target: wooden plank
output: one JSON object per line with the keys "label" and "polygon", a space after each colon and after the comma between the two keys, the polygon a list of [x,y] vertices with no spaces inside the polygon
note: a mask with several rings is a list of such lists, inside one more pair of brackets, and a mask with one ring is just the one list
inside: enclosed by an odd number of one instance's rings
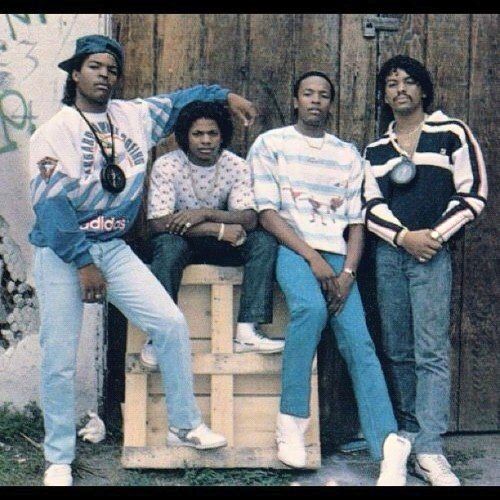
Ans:
{"label": "wooden plank", "polygon": [[[281,391],[281,385],[279,377],[275,375],[234,375],[234,387],[233,391],[235,396],[244,395],[279,395]],[[210,394],[210,375],[195,375],[194,380],[194,393],[197,395],[206,395]],[[149,378],[150,384],[148,390],[149,394],[163,394],[164,390],[159,371],[151,374]]]}
{"label": "wooden plank", "polygon": [[218,284],[230,284],[241,285],[243,277],[243,267],[236,267],[208,265],[199,264],[187,266],[185,269],[182,278],[181,285],[199,285],[203,284],[207,285]]}
{"label": "wooden plank", "polygon": [[[234,398],[234,431],[235,435],[233,446],[237,448],[254,447],[270,448],[275,445],[276,417],[279,410],[280,395],[266,396],[238,396]],[[148,398],[148,432],[147,445],[154,446],[161,444],[166,435],[167,430],[164,395],[150,396]],[[311,422],[305,437],[306,446],[319,442],[318,409],[316,398],[315,405],[311,404]],[[210,396],[198,396],[197,401],[204,418],[208,417],[210,402]],[[317,394],[317,382],[313,376],[312,388]]]}
{"label": "wooden plank", "polygon": [[125,376],[125,397],[124,420],[124,446],[146,446],[146,423],[147,415],[146,411],[147,405],[147,375],[143,374],[137,374],[127,373]]}
{"label": "wooden plank", "polygon": [[[126,99],[133,99],[139,97],[148,97],[156,93],[155,78],[154,38],[155,30],[155,14],[117,14],[112,16],[112,26],[113,34],[123,46],[124,54],[124,61],[123,76],[116,91],[116,96]],[[126,241],[137,241],[139,246],[144,247],[147,239],[147,224],[145,198],[144,198],[133,226],[126,235]],[[148,163],[145,185],[148,185],[149,170],[151,163]],[[152,156],[154,160],[154,151]]]}
{"label": "wooden plank", "polygon": [[292,44],[283,41],[292,40],[293,26],[293,15],[287,14],[252,14],[249,19],[249,64],[250,78],[248,94],[257,104],[260,114],[248,135],[248,148],[258,135],[270,129],[284,126],[291,123],[292,113],[292,97],[293,61]]}
{"label": "wooden plank", "polygon": [[469,112],[469,125],[480,145],[487,165],[489,180],[489,204],[479,219],[465,230],[465,252],[463,282],[462,322],[459,419],[459,431],[496,431],[500,430],[498,383],[500,377],[498,360],[500,349],[498,330],[498,305],[500,296],[499,275],[500,236],[498,226],[499,215],[498,200],[500,196],[500,174],[496,165],[500,152],[498,136],[497,100],[498,84],[498,14],[473,14],[472,18],[471,35],[471,64]]}
{"label": "wooden plank", "polygon": [[308,71],[315,70],[321,71],[327,74],[334,84],[336,97],[333,104],[331,114],[327,128],[335,134],[338,134],[339,84],[339,75],[340,59],[339,54],[340,14],[296,14],[294,21],[294,48],[295,52],[294,63],[294,81],[302,74]]}
{"label": "wooden plank", "polygon": [[[192,361],[193,373],[197,374],[224,375],[237,374],[241,375],[252,374],[277,374],[281,373],[281,357],[280,353],[264,355],[248,352],[250,353],[226,354],[192,353]],[[140,363],[138,354],[131,353],[126,355],[126,372],[133,373],[140,373],[149,372],[150,370],[144,369]]]}
{"label": "wooden plank", "polygon": [[[468,38],[463,33],[469,33],[470,25],[469,15],[445,14],[429,14],[427,22],[427,57],[426,64],[434,83],[435,96],[434,101],[434,109],[441,109],[448,115],[468,121],[467,106],[463,104],[468,102],[469,62],[469,47]],[[452,243],[452,261],[453,279],[452,290],[450,339],[451,343],[450,362],[452,387],[451,392],[449,431],[458,430],[459,396],[460,385],[459,380],[461,316],[464,249],[464,240],[461,236]]]}
{"label": "wooden plank", "polygon": [[[180,447],[156,446],[152,447],[123,447],[121,462],[124,468],[178,469],[193,468],[235,468],[239,467],[252,468],[291,469],[276,458],[276,451],[275,447],[267,449],[257,448],[220,448],[215,450],[199,451],[192,448]],[[306,447],[307,459],[306,469],[318,469],[321,465],[319,445],[315,444]]]}
{"label": "wooden plank", "polygon": [[362,20],[365,14],[341,14],[340,54],[339,124],[339,137],[343,140],[355,143],[361,151],[373,138],[375,131],[375,114],[374,110],[375,96],[376,56],[376,41],[364,38],[362,32]]}
{"label": "wooden plank", "polygon": [[[210,83],[216,83],[242,95],[246,95],[248,88],[248,65],[247,36],[248,14],[202,14],[201,18],[203,34],[204,55],[203,66],[205,74],[204,79]],[[229,149],[242,156],[246,157],[246,132],[239,119],[233,119],[234,129],[233,139]]]}
{"label": "wooden plank", "polygon": [[[211,334],[213,354],[227,354],[232,355],[233,349],[233,287],[229,284],[211,286],[212,308],[212,323]],[[230,373],[222,375],[213,375],[211,379],[211,425],[213,430],[224,435],[228,441],[228,446],[234,446],[234,426],[233,375]]]}

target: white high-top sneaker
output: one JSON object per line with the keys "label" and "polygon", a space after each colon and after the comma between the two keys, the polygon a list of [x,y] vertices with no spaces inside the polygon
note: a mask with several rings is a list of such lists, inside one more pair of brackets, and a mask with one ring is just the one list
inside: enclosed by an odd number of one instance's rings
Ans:
{"label": "white high-top sneaker", "polygon": [[152,369],[157,368],[158,364],[156,353],[153,346],[152,342],[149,338],[149,340],[145,342],[141,350],[140,356],[140,360],[143,365],[148,368]]}
{"label": "white high-top sneaker", "polygon": [[406,486],[407,460],[411,450],[411,444],[408,439],[395,433],[390,433],[385,440],[383,446],[383,459],[381,463],[380,474],[377,482],[377,486]]}
{"label": "white high-top sneaker", "polygon": [[259,325],[239,323],[237,325],[236,337],[234,340],[234,350],[236,353],[251,352],[259,352],[265,354],[279,353],[283,351],[285,344],[284,340],[278,340],[269,338],[260,330]]}
{"label": "white high-top sneaker", "polygon": [[304,435],[307,429],[309,422],[309,418],[302,418],[280,413],[279,412],[277,418],[276,439],[278,447],[278,459],[287,465],[292,467],[299,468],[304,467],[306,463],[306,453],[304,439]]}
{"label": "white high-top sneaker", "polygon": [[170,426],[167,439],[167,444],[173,446],[187,446],[202,450],[222,447],[227,446],[227,441],[225,437],[213,431],[203,423],[193,429],[180,429]]}
{"label": "white high-top sneaker", "polygon": [[415,473],[431,484],[433,486],[460,486],[461,484],[457,476],[452,472],[450,464],[442,454],[417,454],[415,462]]}
{"label": "white high-top sneaker", "polygon": [[43,482],[45,486],[72,486],[73,482],[71,467],[69,464],[50,464],[46,470],[44,474]]}

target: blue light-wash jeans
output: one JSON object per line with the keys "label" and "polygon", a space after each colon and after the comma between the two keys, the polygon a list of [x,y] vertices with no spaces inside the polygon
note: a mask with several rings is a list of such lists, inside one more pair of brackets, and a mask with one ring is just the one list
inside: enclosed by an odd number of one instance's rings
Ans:
{"label": "blue light-wash jeans", "polygon": [[[313,274],[308,264],[301,256],[284,246],[279,246],[277,261],[277,279],[284,294],[290,315],[285,337],[285,348],[283,354],[281,412],[304,418],[309,416],[310,387],[312,363],[322,332],[328,321],[335,335],[340,353],[345,361],[352,380],[362,430],[369,446],[370,453],[375,460],[381,460],[383,443],[388,434],[397,431],[397,426],[381,366],[376,354],[374,344],[367,329],[364,312],[357,285],[353,286],[342,311],[338,316],[328,315],[326,302],[319,283]],[[345,256],[324,252],[319,252],[337,274],[342,270]]]}
{"label": "blue light-wash jeans", "polygon": [[177,304],[178,294],[184,268],[190,264],[209,264],[223,266],[244,266],[243,281],[242,281],[238,322],[267,323],[272,322],[273,292],[273,285],[277,245],[276,238],[260,228],[247,233],[247,238],[244,244],[236,248],[224,241],[219,241],[213,237],[201,237],[189,238],[173,234],[166,233],[158,234],[152,239],[153,247],[153,258],[151,266],[151,270]]}
{"label": "blue light-wash jeans", "polygon": [[383,348],[389,364],[390,384],[397,419],[400,430],[416,433],[413,450],[417,453],[440,454],[442,450],[441,434],[447,431],[450,401],[449,336],[451,284],[452,280],[451,259],[447,245],[427,263],[421,263],[404,250],[380,241],[377,245],[376,258],[377,290],[381,319]]}
{"label": "blue light-wash jeans", "polygon": [[[107,300],[112,303],[132,322],[152,338],[163,379],[170,425],[186,429],[193,428],[201,423],[201,415],[194,397],[189,334],[185,318],[156,278],[123,240],[115,239],[107,242],[95,243],[90,250],[95,264],[102,272],[107,283]],[[66,264],[49,248],[37,248],[35,256],[35,277],[41,317],[40,340],[42,351],[41,378],[41,399],[45,429],[44,450],[46,460],[52,463],[71,463],[75,456],[76,431],[75,426],[75,380],[77,349],[82,323],[83,306],[77,269],[74,264]],[[136,411],[145,411],[144,407]]]}

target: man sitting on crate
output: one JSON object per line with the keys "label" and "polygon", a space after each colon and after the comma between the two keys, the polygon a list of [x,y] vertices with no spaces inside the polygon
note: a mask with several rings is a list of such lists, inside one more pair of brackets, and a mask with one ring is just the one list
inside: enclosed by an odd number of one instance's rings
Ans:
{"label": "man sitting on crate", "polygon": [[75,378],[78,341],[82,323],[83,303],[100,303],[106,298],[117,307],[134,323],[152,337],[156,347],[166,395],[170,428],[168,442],[205,449],[226,446],[226,439],[204,425],[193,392],[189,334],[184,316],[158,281],[122,238],[132,225],[140,208],[149,149],[170,133],[181,108],[192,100],[225,101],[249,124],[257,113],[250,102],[217,86],[198,86],[148,98],[128,101],[111,98],[124,68],[123,49],[117,41],[101,35],[89,35],[77,39],[75,55],[59,64],[60,68],[68,73],[62,109],[34,133],[30,141],[31,194],[36,220],[29,240],[36,247],[34,271],[41,315],[40,340],[42,351],[41,376],[41,397],[45,429],[44,452],[48,465],[43,484],[53,486],[72,486],[71,464],[75,456]]}
{"label": "man sitting on crate", "polygon": [[[227,150],[233,134],[233,125],[227,109],[219,103],[195,101],[185,106],[181,111],[174,128],[176,140],[180,148],[157,159],[152,168],[148,199],[148,217],[153,234],[153,259],[151,269],[176,303],[184,268],[190,264],[211,264],[225,266],[244,266],[244,272],[234,348],[236,352],[278,353],[284,349],[284,341],[267,338],[259,329],[259,324],[272,322],[272,296],[275,258],[277,245],[273,236],[257,227],[257,216],[249,169],[244,159]],[[142,349],[141,360],[147,367],[157,364],[154,346],[148,341]]]}
{"label": "man sitting on crate", "polygon": [[[255,195],[261,223],[280,243],[277,258],[277,279],[283,291],[290,314],[290,322],[286,330],[282,375],[282,392],[277,424],[278,459],[292,467],[303,467],[306,463],[304,435],[308,425],[312,363],[322,331],[329,322],[334,331],[341,354],[345,360],[351,376],[362,428],[373,457],[382,461],[378,485],[404,485],[406,481],[406,463],[410,450],[409,440],[396,434],[397,427],[383,373],[364,319],[364,312],[355,280],[355,274],[362,253],[364,232],[361,210],[362,160],[356,148],[324,130],[334,96],[334,87],[328,76],[313,70],[300,76],[294,87],[294,103],[298,119],[294,125],[271,130],[259,136],[249,151],[248,161],[253,170]],[[347,244],[343,232],[348,228]]]}

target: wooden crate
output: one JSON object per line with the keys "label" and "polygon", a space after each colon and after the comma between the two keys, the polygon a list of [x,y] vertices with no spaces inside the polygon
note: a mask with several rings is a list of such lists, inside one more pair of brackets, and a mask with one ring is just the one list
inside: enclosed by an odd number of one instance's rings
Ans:
{"label": "wooden crate", "polygon": [[[233,353],[233,335],[237,314],[242,276],[241,268],[221,267],[205,265],[191,265],[185,270],[179,295],[179,305],[186,316],[190,328],[195,394],[205,423],[215,431],[222,433],[228,440],[228,447],[212,450],[197,450],[193,448],[165,446],[168,422],[165,406],[165,399],[159,370],[146,370],[139,361],[139,353],[146,337],[139,329],[128,323],[124,415],[124,440],[122,464],[125,468],[172,468],[195,467],[227,468],[236,467],[263,467],[279,469],[289,468],[276,458],[275,423],[279,408],[282,354]],[[307,461],[306,468],[315,469],[321,466],[320,449],[317,377],[315,361],[312,374],[311,409],[311,423],[306,436]],[[288,317],[284,299],[277,285],[274,292],[273,324],[263,328],[272,337],[282,337]]]}

